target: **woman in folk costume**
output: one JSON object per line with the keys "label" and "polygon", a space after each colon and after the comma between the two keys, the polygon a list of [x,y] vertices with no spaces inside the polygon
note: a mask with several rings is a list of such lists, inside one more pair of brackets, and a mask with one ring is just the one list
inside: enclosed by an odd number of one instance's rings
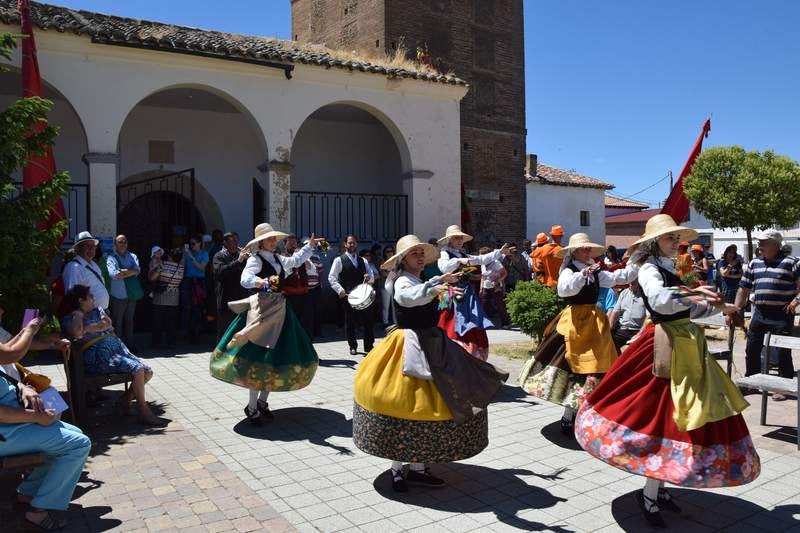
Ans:
{"label": "woman in folk costume", "polygon": [[660,510],[680,511],[663,485],[667,482],[686,487],[717,487],[741,485],[754,480],[760,473],[760,462],[741,413],[748,405],[735,385],[708,352],[703,330],[689,320],[717,313],[734,314],[736,307],[721,300],[717,294],[703,288],[689,292],[676,274],[673,262],[681,240],[692,240],[698,236],[694,230],[677,225],[669,215],[661,214],[648,220],[643,238],[637,241],[630,262],[639,264],[638,281],[652,321],[622,354],[603,380],[583,404],[576,419],[575,434],[580,445],[594,456],[622,470],[647,477],[644,489],[635,495],[643,514],[651,525],[665,526]]}
{"label": "woman in folk costume", "polygon": [[551,322],[539,347],[523,369],[518,381],[523,389],[531,395],[564,406],[565,410],[561,422],[562,432],[571,436],[575,414],[585,396],[594,388],[616,359],[617,353],[606,314],[596,306],[600,289],[628,283],[636,277],[637,266],[631,264],[624,269],[612,272],[600,270],[600,265],[593,260],[604,253],[605,248],[592,242],[586,233],[578,233],[571,236],[568,245],[557,252],[557,256],[563,259],[558,279],[557,292],[567,303],[565,309]]}
{"label": "woman in folk costume", "polygon": [[269,420],[273,418],[266,400],[270,391],[288,391],[301,389],[312,381],[318,365],[318,357],[310,339],[281,292],[282,284],[288,272],[303,265],[310,258],[313,249],[322,238],[315,239],[313,234],[306,245],[287,258],[276,253],[278,241],[286,238],[287,234],[273,229],[269,223],[256,225],[254,238],[246,246],[252,252],[241,275],[241,285],[252,293],[249,298],[228,303],[229,307],[238,315],[232,322],[212,353],[210,365],[211,375],[218,379],[250,389],[250,399],[243,411],[253,425],[260,426],[263,418]]}
{"label": "woman in folk costume", "polygon": [[460,344],[472,355],[484,361],[488,359],[488,339],[485,329],[494,325],[486,316],[479,299],[481,276],[481,266],[491,264],[512,253],[513,249],[508,243],[493,252],[481,255],[469,255],[462,249],[465,243],[471,241],[473,237],[463,232],[458,225],[451,225],[446,230],[446,235],[438,240],[440,246],[445,245],[440,254],[437,265],[442,274],[459,273],[465,276],[453,285],[463,290],[463,294],[456,298],[446,297],[439,306],[442,310],[439,316],[438,325],[452,339]]}
{"label": "woman in folk costume", "polygon": [[[409,484],[439,487],[445,483],[431,474],[424,464],[457,461],[476,455],[488,445],[487,405],[509,375],[472,356],[437,328],[437,298],[446,288],[445,284],[457,282],[458,273],[443,274],[422,283],[420,278],[423,268],[437,257],[436,246],[421,242],[416,235],[407,235],[398,241],[395,254],[380,267],[391,271],[387,279],[386,290],[391,299],[398,327],[372,350],[356,371],[354,390],[353,438],[355,445],[366,453],[391,460],[392,485],[395,491],[407,493]],[[407,473],[403,471],[403,462],[410,463]]]}

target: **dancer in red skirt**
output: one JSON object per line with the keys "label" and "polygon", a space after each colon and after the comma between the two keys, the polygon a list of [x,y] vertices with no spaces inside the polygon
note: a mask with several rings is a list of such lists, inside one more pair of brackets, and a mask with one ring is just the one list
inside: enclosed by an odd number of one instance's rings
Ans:
{"label": "dancer in red skirt", "polygon": [[466,279],[456,285],[465,290],[462,298],[445,299],[447,306],[439,314],[438,327],[445,331],[447,336],[458,343],[470,354],[484,361],[488,359],[488,338],[484,329],[494,326],[486,316],[478,297],[480,286],[481,273],[480,266],[490,264],[512,253],[516,249],[508,244],[490,253],[481,255],[470,255],[463,251],[463,245],[473,239],[469,234],[464,233],[458,225],[452,225],[447,228],[445,236],[438,240],[440,245],[445,245],[441,252],[437,265],[440,271],[444,274],[463,271]]}
{"label": "dancer in red skirt", "polygon": [[652,322],[616,361],[603,380],[585,400],[576,417],[575,435],[582,447],[592,455],[622,470],[647,477],[644,490],[636,493],[636,499],[647,521],[656,527],[666,527],[659,510],[681,511],[663,485],[667,482],[684,487],[704,488],[742,485],[755,479],[760,473],[760,462],[741,413],[748,405],[735,385],[708,352],[703,330],[689,320],[717,313],[734,314],[736,307],[721,300],[717,294],[706,289],[687,290],[675,272],[674,261],[680,241],[696,239],[695,230],[677,225],[669,215],[656,215],[647,222],[645,235],[636,242],[631,261],[640,265],[638,279]]}

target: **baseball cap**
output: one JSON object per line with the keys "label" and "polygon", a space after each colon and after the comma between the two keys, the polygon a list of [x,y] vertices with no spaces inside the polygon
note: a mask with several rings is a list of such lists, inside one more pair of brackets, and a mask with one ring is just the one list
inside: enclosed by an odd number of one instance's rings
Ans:
{"label": "baseball cap", "polygon": [[765,230],[755,234],[754,238],[760,241],[765,240],[772,240],[778,243],[779,245],[782,244],[783,239],[781,233],[775,230]]}

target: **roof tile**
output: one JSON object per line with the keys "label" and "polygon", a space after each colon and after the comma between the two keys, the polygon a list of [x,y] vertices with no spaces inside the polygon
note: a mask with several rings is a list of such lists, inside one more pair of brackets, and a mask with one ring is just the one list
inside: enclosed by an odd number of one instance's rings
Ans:
{"label": "roof tile", "polygon": [[526,170],[526,179],[528,183],[539,182],[545,184],[561,186],[567,186],[602,189],[613,189],[614,185],[597,179],[577,174],[573,171],[569,171],[549,166],[539,162],[536,167],[536,177],[532,176]]}

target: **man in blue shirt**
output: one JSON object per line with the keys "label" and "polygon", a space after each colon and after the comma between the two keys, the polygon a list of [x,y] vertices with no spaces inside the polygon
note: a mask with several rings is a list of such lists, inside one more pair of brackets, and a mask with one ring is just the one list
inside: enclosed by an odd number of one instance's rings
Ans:
{"label": "man in blue shirt", "polygon": [[[735,303],[741,310],[748,300],[751,290],[753,294],[753,312],[748,330],[746,350],[746,375],[758,374],[761,370],[761,355],[764,337],[767,332],[784,335],[792,335],[795,311],[800,303],[800,267],[795,257],[785,255],[781,250],[782,235],[774,230],[768,230],[755,235],[758,240],[760,256],[751,260],[745,268],[740,283]],[[794,371],[790,350],[781,350],[779,357],[779,374],[783,377],[793,377]],[[773,395],[774,400],[786,399],[783,395]]]}
{"label": "man in blue shirt", "polygon": [[188,324],[188,339],[190,343],[196,343],[205,320],[205,308],[207,297],[207,292],[205,284],[205,270],[209,260],[208,252],[202,249],[202,236],[194,235],[189,239],[189,243],[184,255],[184,262],[185,268],[184,281],[187,292],[183,293],[189,308]]}
{"label": "man in blue shirt", "polygon": [[126,282],[126,278],[136,278],[140,273],[140,267],[137,256],[128,250],[128,241],[126,235],[119,235],[115,238],[114,251],[106,257],[106,264],[110,278],[110,294],[111,298],[110,307],[114,330],[127,346],[132,353],[138,351],[134,345],[133,331],[135,310],[141,291],[136,294],[129,294],[127,284],[135,281]]}

